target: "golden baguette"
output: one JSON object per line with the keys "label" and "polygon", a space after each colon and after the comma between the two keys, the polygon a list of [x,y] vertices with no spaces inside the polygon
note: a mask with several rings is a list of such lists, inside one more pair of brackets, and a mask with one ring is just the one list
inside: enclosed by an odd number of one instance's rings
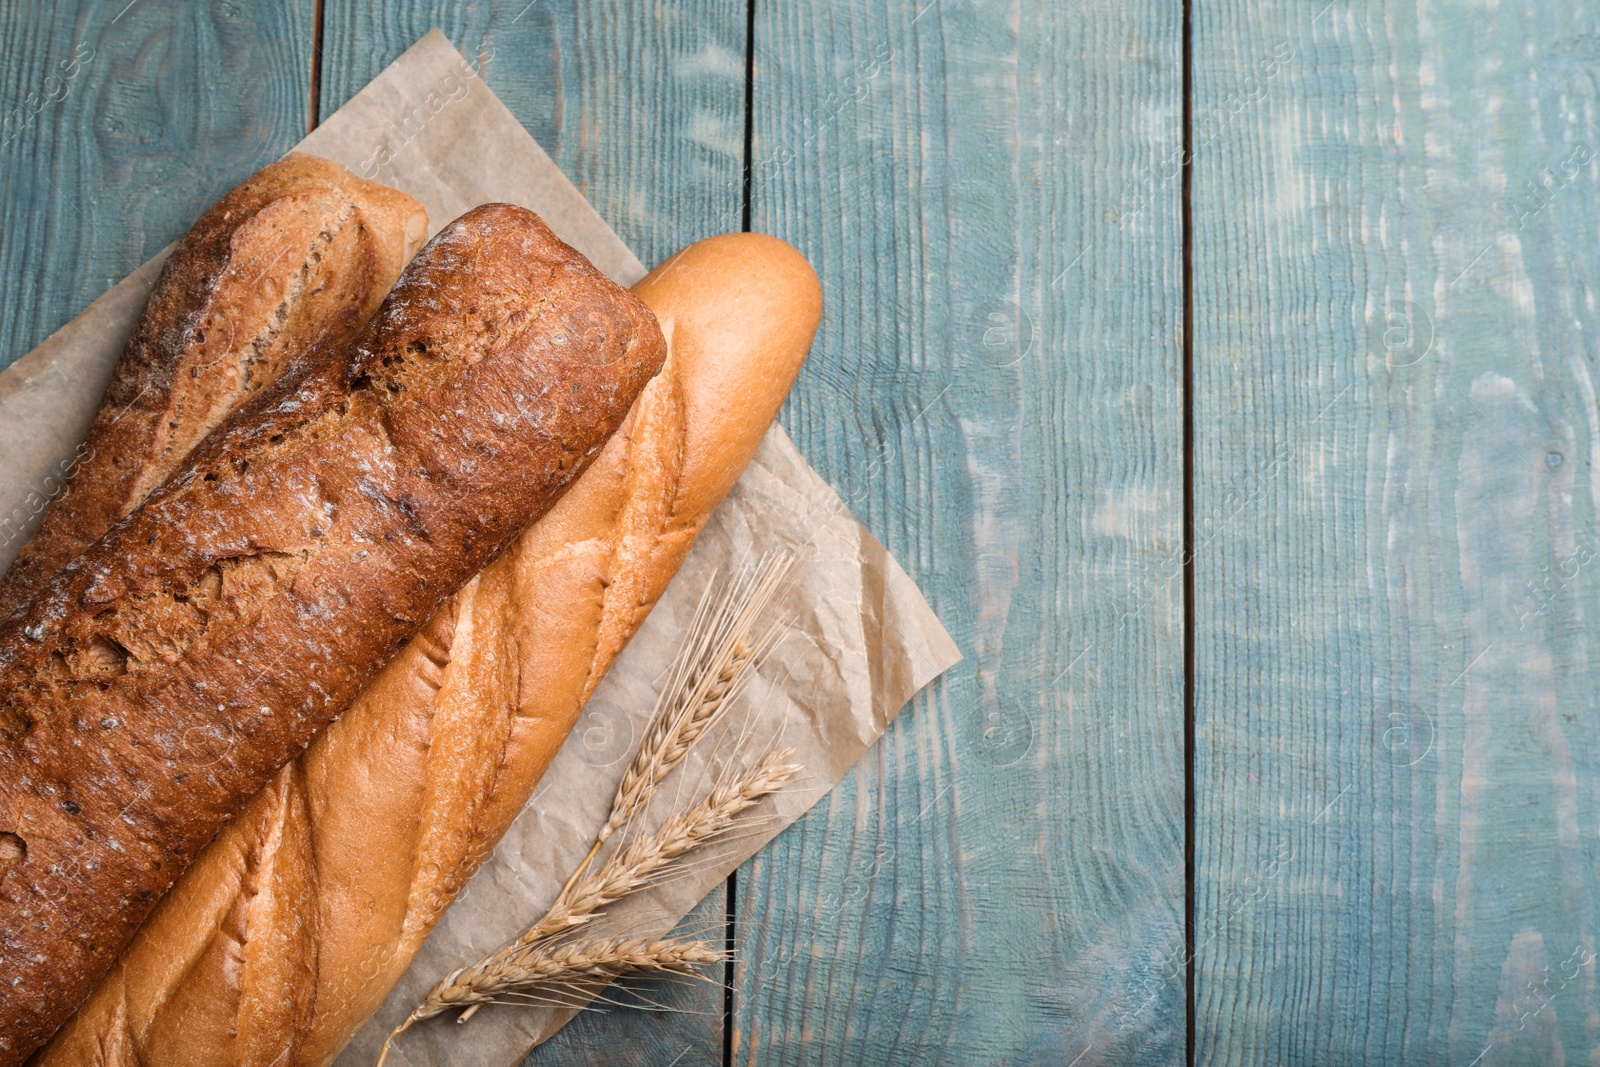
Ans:
{"label": "golden baguette", "polygon": [[668,360],[602,454],[552,511],[457,595],[398,656],[367,691],[221,833],[164,899],[95,994],[36,1060],[38,1065],[319,1065],[329,1063],[382,1002],[438,919],[521,810],[599,681],[662,593],[705,523],[749,462],[793,382],[820,318],[821,290],[804,258],[777,239],[742,233],[701,241],[662,265],[633,289],[655,313],[669,342]]}

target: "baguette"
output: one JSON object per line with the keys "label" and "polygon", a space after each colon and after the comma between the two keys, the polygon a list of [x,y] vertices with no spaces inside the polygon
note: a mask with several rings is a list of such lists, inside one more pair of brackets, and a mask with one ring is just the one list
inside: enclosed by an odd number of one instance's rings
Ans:
{"label": "baguette", "polygon": [[798,252],[772,238],[740,233],[699,242],[653,272],[633,290],[656,313],[669,340],[670,357],[599,458],[550,513],[451,600],[364,694],[218,836],[163,901],[86,1005],[37,1059],[37,1065],[319,1065],[328,1063],[379,1006],[431,929],[525,804],[598,682],[666,587],[710,515],[744,470],[792,383],[818,323],[821,295],[815,276]]}
{"label": "baguette", "polygon": [[0,619],[12,614],[37,589],[148,495],[240,401],[274,382],[298,353],[347,340],[368,320],[426,236],[429,218],[420,203],[403,193],[359,178],[344,168],[314,156],[292,153],[225,194],[180,241],[161,271],[145,311],[124,350],[88,436],[57,501],[46,511],[37,533],[0,581]]}
{"label": "baguette", "polygon": [[532,211],[490,204],[458,218],[418,253],[372,320],[347,346],[308,356],[304,370],[263,391],[224,421],[153,495],[73,561],[0,626],[0,966],[0,1064],[14,1064],[51,1034],[89,992],[155,902],[217,831],[330,721],[455,591],[546,510],[600,450],[665,357],[665,343],[650,311],[555,237]]}

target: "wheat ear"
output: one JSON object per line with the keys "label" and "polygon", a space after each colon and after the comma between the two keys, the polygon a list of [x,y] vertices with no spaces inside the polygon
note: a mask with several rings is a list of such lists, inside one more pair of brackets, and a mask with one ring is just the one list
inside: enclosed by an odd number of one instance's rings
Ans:
{"label": "wheat ear", "polygon": [[505,995],[536,997],[542,991],[565,992],[573,983],[586,980],[608,983],[628,975],[642,972],[696,974],[695,967],[725,962],[728,953],[706,942],[620,937],[597,943],[527,949],[501,957],[492,957],[493,965],[474,970],[472,980],[450,985],[419,1007],[386,1038],[376,1067],[383,1067],[394,1038],[416,1022],[432,1018],[450,1009],[491,1003]]}
{"label": "wheat ear", "polygon": [[646,808],[663,781],[736,698],[749,677],[750,671],[776,643],[780,631],[774,626],[757,633],[758,620],[785,586],[796,560],[792,553],[782,552],[763,557],[753,569],[744,573],[713,602],[715,583],[710,584],[697,607],[691,625],[654,710],[647,735],[621,779],[605,824],[562,890],[565,896],[611,836]]}
{"label": "wheat ear", "polygon": [[733,778],[716,783],[701,802],[665,821],[654,833],[640,837],[610,857],[597,871],[579,879],[552,906],[544,918],[515,942],[520,946],[558,934],[589,921],[600,909],[649,884],[672,861],[730,830],[735,818],[763,798],[781,789],[802,768],[786,762],[792,751],[771,752],[753,767]]}
{"label": "wheat ear", "polygon": [[724,962],[728,957],[726,951],[703,941],[619,937],[597,943],[542,946],[497,955],[470,969],[470,977],[459,971],[449,977],[386,1039],[376,1067],[383,1067],[394,1038],[416,1022],[432,1018],[448,1010],[491,1003],[501,996],[538,997],[541,993],[560,994],[577,982],[607,983],[636,973],[696,974],[696,967]]}

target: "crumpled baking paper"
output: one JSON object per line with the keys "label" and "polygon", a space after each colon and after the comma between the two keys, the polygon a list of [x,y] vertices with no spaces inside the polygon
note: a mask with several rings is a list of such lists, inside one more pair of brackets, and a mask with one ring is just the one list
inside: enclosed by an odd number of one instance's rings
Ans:
{"label": "crumpled baking paper", "polygon": [[[770,612],[783,636],[719,734],[707,738],[677,773],[684,789],[702,788],[719,767],[748,761],[773,744],[793,749],[804,779],[748,814],[742,832],[693,856],[682,873],[618,906],[607,929],[649,934],[668,931],[731,872],[830,790],[874,742],[912,695],[959,659],[959,652],[910,578],[774,426],[742,479],[714,516],[662,600],[602,684],[527,807],[430,937],[385,1005],[336,1060],[339,1065],[371,1065],[386,1033],[409,1013],[439,977],[503,945],[541,915],[588,848],[633,749],[642,737],[664,676],[706,584],[779,549],[797,553],[796,577]],[[631,285],[646,270],[437,29],[426,35],[298,146],[411,194],[427,207],[435,230],[475,205],[498,200],[530,207],[615,281]],[[0,376],[0,567],[9,566],[70,464],[165,256],[162,252]],[[395,1044],[390,1064],[507,1067],[558,1029],[573,1009],[489,1007],[463,1027],[447,1016],[411,1029]]]}

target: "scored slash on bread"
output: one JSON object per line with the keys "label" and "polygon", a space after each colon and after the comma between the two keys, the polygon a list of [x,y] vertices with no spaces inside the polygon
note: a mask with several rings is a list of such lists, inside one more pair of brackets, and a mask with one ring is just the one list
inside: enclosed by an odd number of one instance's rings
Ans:
{"label": "scored slash on bread", "polygon": [[369,323],[346,344],[318,346],[221,423],[146,501],[53,577],[0,626],[0,835],[13,844],[0,875],[0,1066],[18,1063],[83,1000],[160,896],[221,827],[354,698],[439,606],[550,506],[600,451],[665,357],[665,343],[650,311],[555,237],[533,212],[503,204],[478,207],[451,224],[417,254]]}
{"label": "scored slash on bread", "polygon": [[445,605],[354,703],[228,825],[173,888],[81,1011],[39,1055],[35,1066],[154,1063],[321,1065],[329,1062],[383,1001],[429,932],[523,807],[596,686],[665,589],[709,517],[744,471],[793,382],[820,318],[821,292],[814,274],[799,253],[775,238],[740,233],[702,241],[669,260],[633,288],[657,316],[669,342],[669,358],[595,462],[555,507]]}

